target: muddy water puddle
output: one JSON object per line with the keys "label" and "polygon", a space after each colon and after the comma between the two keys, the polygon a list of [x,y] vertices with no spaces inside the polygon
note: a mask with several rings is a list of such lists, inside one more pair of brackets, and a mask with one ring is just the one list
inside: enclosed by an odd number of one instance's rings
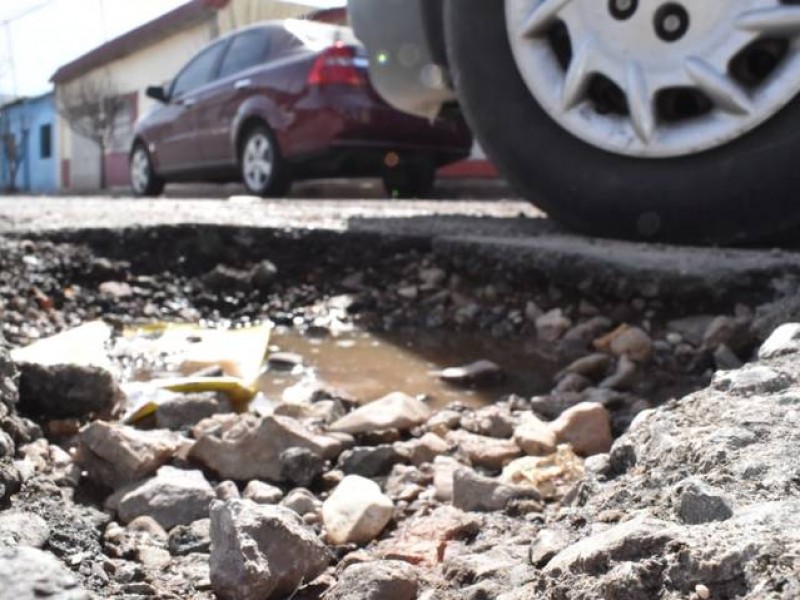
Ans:
{"label": "muddy water puddle", "polygon": [[[301,397],[311,389],[322,388],[359,402],[368,402],[395,391],[427,396],[434,407],[442,407],[453,401],[460,401],[469,406],[479,406],[494,402],[508,394],[530,396],[546,392],[559,365],[531,341],[500,339],[474,333],[458,333],[436,330],[409,330],[385,334],[379,334],[362,331],[341,332],[320,337],[303,335],[294,329],[276,328],[272,334],[269,351],[296,354],[303,359],[302,365],[293,367],[268,365],[260,380],[260,389],[266,398],[273,402]],[[464,365],[480,360],[490,360],[505,370],[505,378],[495,383],[474,388],[456,386],[442,381],[438,374],[445,368]]]}

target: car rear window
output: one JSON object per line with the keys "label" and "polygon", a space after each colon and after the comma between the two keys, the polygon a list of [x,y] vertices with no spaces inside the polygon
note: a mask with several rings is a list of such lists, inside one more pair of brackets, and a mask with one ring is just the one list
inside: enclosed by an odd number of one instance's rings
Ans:
{"label": "car rear window", "polygon": [[305,46],[315,51],[321,50],[338,42],[348,45],[355,46],[361,46],[352,29],[345,27],[310,21],[296,20],[286,20],[284,28]]}

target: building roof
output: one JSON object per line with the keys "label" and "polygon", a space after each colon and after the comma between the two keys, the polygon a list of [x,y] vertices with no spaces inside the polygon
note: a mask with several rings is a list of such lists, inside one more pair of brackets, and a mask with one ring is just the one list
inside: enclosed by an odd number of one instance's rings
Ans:
{"label": "building roof", "polygon": [[175,9],[133,30],[102,45],[73,61],[59,68],[49,80],[56,84],[65,83],[102,66],[131,54],[148,45],[207,20],[219,10],[227,5],[229,0],[191,0]]}
{"label": "building roof", "polygon": [[7,109],[17,106],[27,105],[51,99],[54,95],[54,91],[50,91],[36,96],[26,97],[18,97],[14,98],[8,97],[0,97],[0,110]]}

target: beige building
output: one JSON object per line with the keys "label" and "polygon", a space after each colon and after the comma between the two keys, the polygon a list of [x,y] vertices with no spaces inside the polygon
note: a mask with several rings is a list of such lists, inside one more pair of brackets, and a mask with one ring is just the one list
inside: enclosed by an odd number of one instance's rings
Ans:
{"label": "beige building", "polygon": [[[58,156],[60,160],[60,187],[64,189],[85,190],[98,189],[103,182],[108,186],[127,186],[129,182],[127,160],[135,122],[154,102],[143,94],[147,86],[162,84],[170,80],[197,51],[219,35],[262,20],[308,16],[310,7],[281,0],[191,0],[176,9],[124,35],[112,40],[61,68],[53,76],[57,106],[75,105],[78,100],[105,99],[94,103],[113,116],[113,132],[109,137],[102,161],[99,144],[75,132],[62,114],[57,123]],[[91,119],[99,119],[95,110],[93,116],[86,116],[86,129],[95,131],[99,128],[88,124]]]}

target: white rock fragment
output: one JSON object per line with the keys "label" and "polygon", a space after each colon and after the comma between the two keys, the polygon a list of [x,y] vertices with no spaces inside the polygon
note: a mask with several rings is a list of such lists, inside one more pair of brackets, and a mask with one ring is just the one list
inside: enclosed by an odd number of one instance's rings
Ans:
{"label": "white rock fragment", "polygon": [[380,488],[375,482],[356,475],[352,475],[344,478],[331,495],[323,504],[322,515],[328,539],[332,544],[341,545],[349,543],[363,544],[371,541],[379,535],[392,518],[394,509],[392,501],[382,493]]}

